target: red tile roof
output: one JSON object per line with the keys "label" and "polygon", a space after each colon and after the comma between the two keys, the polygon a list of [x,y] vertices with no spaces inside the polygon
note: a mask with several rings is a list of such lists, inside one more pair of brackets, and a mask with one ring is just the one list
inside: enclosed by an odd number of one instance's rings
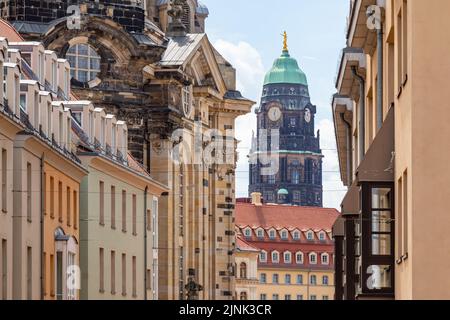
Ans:
{"label": "red tile roof", "polygon": [[18,33],[10,23],[2,19],[0,19],[0,37],[4,37],[8,39],[8,41],[13,42],[19,42],[24,41],[23,37]]}
{"label": "red tile roof", "polygon": [[237,238],[236,246],[239,251],[248,251],[259,252],[260,250],[243,239],[241,235],[238,235]]}
{"label": "red tile roof", "polygon": [[301,231],[311,230],[315,231],[322,230],[331,232],[333,225],[340,214],[336,209],[332,209],[311,207],[286,206],[280,205],[268,205],[256,206],[252,204],[242,203],[236,203],[236,225],[241,228],[247,227],[256,228],[260,227],[265,229],[274,228],[278,230],[285,228],[289,230],[299,229]]}

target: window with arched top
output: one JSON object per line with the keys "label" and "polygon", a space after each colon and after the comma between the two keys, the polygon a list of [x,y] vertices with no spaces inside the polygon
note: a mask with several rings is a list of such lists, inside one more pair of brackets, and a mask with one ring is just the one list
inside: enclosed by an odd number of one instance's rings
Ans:
{"label": "window with arched top", "polygon": [[317,254],[315,253],[310,253],[309,256],[309,263],[314,265],[317,264]]}
{"label": "window with arched top", "polygon": [[284,255],[284,262],[285,264],[289,264],[292,263],[292,256],[290,252],[285,252]]}
{"label": "window with arched top", "polygon": [[247,264],[244,262],[243,261],[240,265],[240,278],[243,279],[247,279]]}
{"label": "window with arched top", "polygon": [[273,229],[272,228],[269,232],[269,238],[271,239],[275,239],[276,237],[276,231]]}
{"label": "window with arched top", "polygon": [[304,258],[304,256],[302,252],[297,252],[296,255],[296,263],[299,264],[303,264]]}

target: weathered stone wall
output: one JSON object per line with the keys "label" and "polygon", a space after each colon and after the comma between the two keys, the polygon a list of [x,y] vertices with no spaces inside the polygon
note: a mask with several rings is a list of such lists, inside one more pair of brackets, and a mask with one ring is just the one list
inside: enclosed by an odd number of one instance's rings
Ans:
{"label": "weathered stone wall", "polygon": [[86,13],[100,16],[107,17],[122,25],[128,31],[142,32],[144,28],[145,15],[142,1],[118,0],[101,0],[95,1],[81,0],[4,0],[1,3],[0,8],[3,8],[2,12],[2,16],[11,20],[22,21],[40,22],[45,23],[53,21],[65,17],[70,16],[74,13],[67,13],[68,7],[72,5],[80,5],[82,13]]}

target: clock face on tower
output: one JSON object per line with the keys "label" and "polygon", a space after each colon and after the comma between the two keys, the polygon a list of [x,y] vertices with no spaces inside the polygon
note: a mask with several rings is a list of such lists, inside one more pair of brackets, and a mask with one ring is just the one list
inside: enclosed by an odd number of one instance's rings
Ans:
{"label": "clock face on tower", "polygon": [[280,120],[282,115],[281,106],[279,103],[270,103],[268,109],[268,115],[269,119],[273,122],[276,122]]}

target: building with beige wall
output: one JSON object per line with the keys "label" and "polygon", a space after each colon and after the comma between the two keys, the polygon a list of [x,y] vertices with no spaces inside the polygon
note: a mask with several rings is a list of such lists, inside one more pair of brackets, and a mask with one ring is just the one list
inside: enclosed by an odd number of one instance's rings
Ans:
{"label": "building with beige wall", "polygon": [[[436,141],[444,141],[449,134],[447,122],[448,110],[444,107],[449,99],[449,92],[442,85],[450,74],[450,68],[435,57],[448,56],[449,48],[446,31],[449,23],[445,16],[450,8],[448,1],[440,0],[423,1],[393,0],[382,1],[354,0],[351,4],[346,48],[343,52],[336,85],[338,93],[334,96],[333,107],[342,179],[349,190],[342,203],[343,218],[335,225],[334,234],[336,241],[336,299],[450,299],[446,274],[449,265],[446,252],[448,245],[447,180],[446,150]],[[430,235],[424,236],[425,230],[430,230]]]}
{"label": "building with beige wall", "polygon": [[[89,174],[82,180],[80,204],[80,251],[81,287],[80,298],[86,300],[113,299],[158,300],[158,199],[161,194],[168,191],[166,187],[153,180],[150,176],[128,153],[127,126],[123,121],[118,121],[114,115],[108,115],[102,108],[96,108],[88,101],[73,101],[65,104],[71,109],[77,134],[78,155],[83,163],[89,170]],[[95,135],[90,137],[89,132]]]}
{"label": "building with beige wall", "polygon": [[258,300],[257,289],[259,281],[258,276],[258,259],[260,250],[253,246],[245,240],[242,234],[238,233],[236,239],[235,267],[236,273],[236,279],[235,300]]}
{"label": "building with beige wall", "polygon": [[[259,194],[253,194],[253,203],[238,202],[236,212],[236,230],[246,243],[260,251],[257,260],[257,267],[256,300],[332,300],[334,295],[334,243],[331,237],[331,228],[340,214],[334,209],[288,206],[261,203]],[[238,291],[235,299],[239,299],[242,297]],[[240,271],[240,265],[236,265],[238,276]]]}

